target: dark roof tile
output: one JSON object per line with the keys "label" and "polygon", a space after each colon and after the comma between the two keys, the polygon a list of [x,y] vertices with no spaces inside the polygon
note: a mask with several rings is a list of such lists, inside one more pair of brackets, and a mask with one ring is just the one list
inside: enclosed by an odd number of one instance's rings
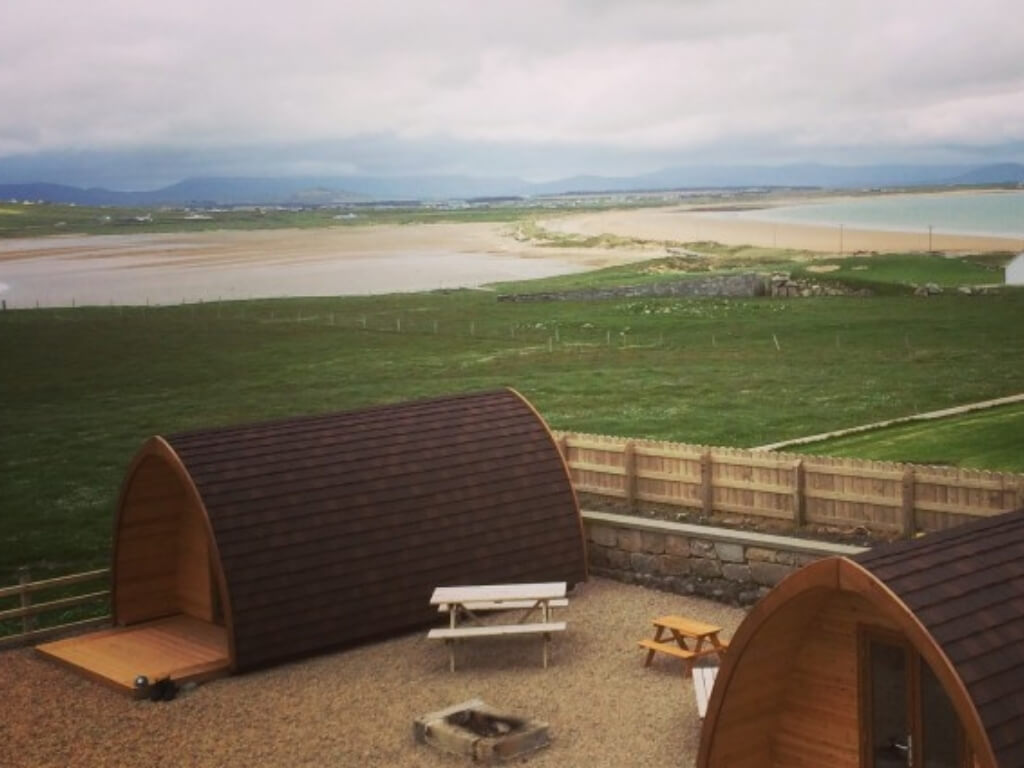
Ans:
{"label": "dark roof tile", "polygon": [[961,677],[977,708],[1001,767],[1014,768],[1024,767],[1024,509],[977,521],[920,539],[881,546],[853,558],[887,585],[917,617],[934,638]]}
{"label": "dark roof tile", "polygon": [[234,633],[236,669],[245,669],[430,623],[438,616],[428,601],[434,586],[523,581],[582,581],[587,575],[578,506],[567,472],[546,425],[516,392],[502,390],[175,435],[167,438],[197,487],[210,519],[228,588]]}

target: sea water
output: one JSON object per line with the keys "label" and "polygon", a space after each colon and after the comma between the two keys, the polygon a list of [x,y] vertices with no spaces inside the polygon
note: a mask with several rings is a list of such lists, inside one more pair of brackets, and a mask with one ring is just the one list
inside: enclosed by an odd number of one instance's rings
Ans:
{"label": "sea water", "polygon": [[891,194],[781,206],[740,212],[739,217],[774,221],[818,225],[848,226],[852,228],[899,231],[946,233],[985,235],[1024,239],[1024,191],[977,192],[918,194]]}

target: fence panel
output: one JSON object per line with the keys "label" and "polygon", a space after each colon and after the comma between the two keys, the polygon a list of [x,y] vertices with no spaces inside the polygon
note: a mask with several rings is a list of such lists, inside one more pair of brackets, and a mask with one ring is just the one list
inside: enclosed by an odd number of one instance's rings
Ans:
{"label": "fence panel", "polygon": [[19,583],[13,586],[0,588],[0,600],[9,601],[17,597],[17,607],[0,609],[0,648],[18,645],[68,631],[73,628],[82,628],[109,623],[110,616],[106,615],[37,627],[39,617],[85,605],[99,606],[109,604],[110,590],[103,583],[103,589],[96,590],[94,584],[92,590],[83,594],[63,595],[41,601],[33,597],[39,592],[65,589],[71,586],[93,582],[106,582],[110,575],[109,569],[102,569],[32,582],[30,574],[23,568],[19,574]]}
{"label": "fence panel", "polygon": [[739,514],[820,526],[863,527],[874,531],[905,536],[948,528],[973,519],[1024,507],[1024,475],[830,457],[822,457],[572,433],[556,433],[570,468],[573,482],[578,491],[625,500],[631,507],[641,500],[712,512]]}

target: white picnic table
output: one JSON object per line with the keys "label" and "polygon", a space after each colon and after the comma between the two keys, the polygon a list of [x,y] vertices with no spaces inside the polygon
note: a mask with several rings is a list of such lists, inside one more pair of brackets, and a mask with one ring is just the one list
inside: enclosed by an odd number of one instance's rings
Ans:
{"label": "white picnic table", "polygon": [[[539,583],[522,583],[439,587],[434,590],[430,602],[449,614],[449,628],[433,628],[428,634],[428,639],[443,639],[448,647],[451,672],[455,670],[454,641],[459,639],[526,634],[540,634],[544,635],[543,664],[547,668],[550,633],[566,630],[566,621],[551,621],[551,608],[567,606],[566,582],[543,582]],[[479,614],[483,612],[517,610],[522,613],[514,623],[482,623]],[[527,623],[528,619],[539,609],[541,616],[539,622]]]}

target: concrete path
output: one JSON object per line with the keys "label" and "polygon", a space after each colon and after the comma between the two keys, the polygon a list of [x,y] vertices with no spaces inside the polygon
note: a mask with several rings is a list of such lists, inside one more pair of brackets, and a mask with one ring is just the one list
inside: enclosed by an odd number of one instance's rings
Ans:
{"label": "concrete path", "polygon": [[932,420],[1015,403],[1024,402],[1024,393],[1015,395],[968,404],[940,410],[887,420],[849,428],[792,439],[754,447],[750,450],[777,450],[793,446],[817,442],[843,436],[870,431],[894,425],[918,421]]}

